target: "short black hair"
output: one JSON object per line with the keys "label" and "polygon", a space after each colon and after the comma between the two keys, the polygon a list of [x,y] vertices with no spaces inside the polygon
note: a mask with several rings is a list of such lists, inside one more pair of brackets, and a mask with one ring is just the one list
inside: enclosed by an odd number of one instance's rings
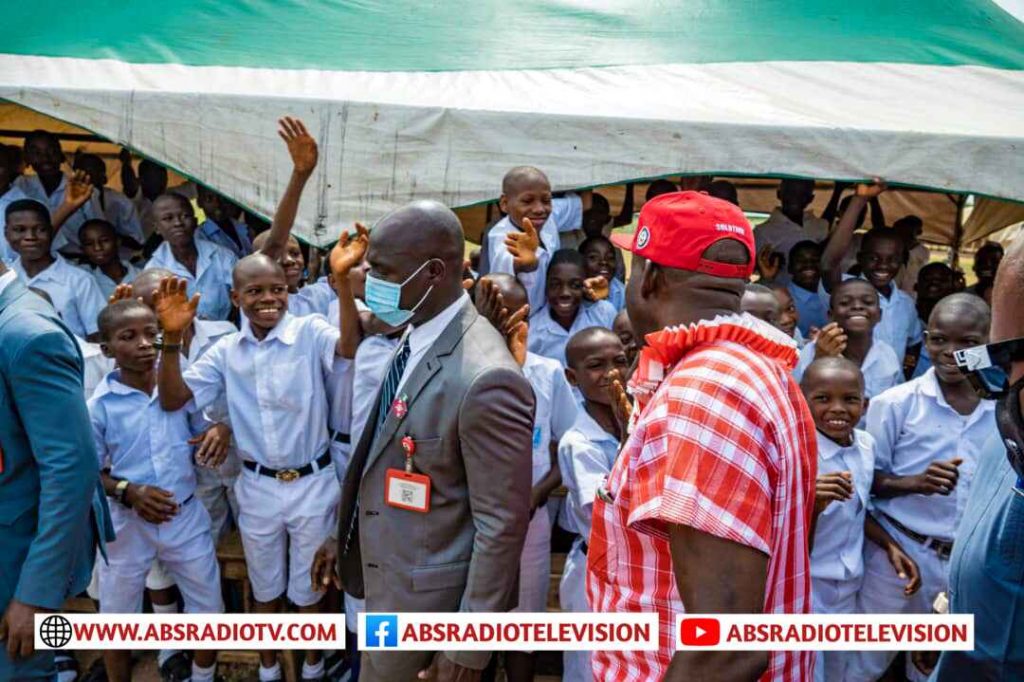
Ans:
{"label": "short black hair", "polygon": [[[474,285],[474,291],[479,283],[486,280],[491,282],[500,288],[507,288],[512,290],[524,301],[528,304],[529,300],[528,294],[526,288],[518,278],[508,273],[500,272],[492,272],[479,278]],[[510,312],[515,312],[510,308]]]}
{"label": "short black hair", "polygon": [[566,363],[568,367],[574,368],[581,359],[578,357],[581,347],[596,337],[607,335],[617,342],[621,343],[619,337],[611,330],[605,327],[597,326],[592,326],[579,331],[570,338],[565,347]]}
{"label": "short black hair", "polygon": [[894,229],[886,227],[877,227],[872,229],[865,233],[862,239],[860,247],[860,252],[867,253],[869,249],[876,242],[883,240],[892,240],[898,243],[906,254],[906,245],[904,241]]}
{"label": "short black hair", "polygon": [[651,182],[645,193],[645,200],[649,201],[657,196],[664,194],[671,193],[679,191],[678,187],[668,179],[662,178]]}
{"label": "short black hair", "polygon": [[189,211],[194,215],[195,211],[189,199],[179,192],[172,191],[168,191],[156,197],[153,201],[153,206],[159,201],[165,199],[172,199],[178,201],[183,206],[187,206]]}
{"label": "short black hair", "polygon": [[502,179],[502,194],[510,196],[516,192],[522,184],[529,182],[535,182],[544,181],[550,188],[550,181],[545,173],[536,167],[530,166],[518,166],[509,170]]}
{"label": "short black hair", "polygon": [[42,129],[36,129],[26,134],[24,140],[24,147],[27,148],[34,140],[43,140],[49,143],[56,144],[59,148],[60,144],[59,138],[52,132]]}
{"label": "short black hair", "polygon": [[929,316],[928,324],[930,325],[933,318],[941,312],[948,310],[954,314],[961,321],[967,322],[976,321],[988,331],[991,325],[991,310],[989,305],[979,296],[972,293],[958,292],[946,296],[936,303]]}
{"label": "short black hair", "polygon": [[38,201],[33,199],[20,199],[9,203],[5,210],[5,221],[9,220],[12,214],[20,212],[33,212],[46,224],[52,227],[51,217],[48,209],[45,205]]}
{"label": "short black hair", "polygon": [[609,212],[610,212],[610,204],[607,198],[603,195],[597,192],[592,192],[591,203],[593,209],[600,207]]}
{"label": "short black hair", "polygon": [[810,240],[802,240],[793,245],[789,251],[787,262],[792,263],[794,259],[795,254],[804,250],[815,250],[820,254],[824,250],[820,243]]}
{"label": "short black hair", "polygon": [[944,272],[943,273],[948,275],[951,279],[955,278],[955,271],[948,265],[944,263],[936,261],[927,263],[920,268],[917,276],[919,281],[923,274],[933,271],[940,270]]}
{"label": "short black hair", "polygon": [[583,255],[591,245],[602,242],[607,244],[614,249],[614,246],[610,239],[602,235],[596,235],[585,238],[580,244],[577,250]]}
{"label": "short black hair", "polygon": [[79,238],[81,238],[87,228],[96,226],[105,228],[111,232],[115,238],[119,236],[114,226],[107,220],[98,218],[94,218],[85,221],[78,229]]}
{"label": "short black hair", "polygon": [[97,324],[100,338],[105,341],[109,340],[116,331],[120,320],[128,313],[134,310],[142,310],[149,314],[153,314],[152,310],[139,300],[133,298],[117,301],[108,305],[101,310],[97,318]]}
{"label": "short black hair", "polygon": [[735,205],[739,206],[737,189],[733,183],[727,180],[719,179],[711,182],[707,188],[707,193],[711,196],[727,201]]}
{"label": "short black hair", "polygon": [[568,263],[576,265],[582,269],[586,268],[583,256],[579,251],[571,249],[559,249],[553,253],[548,268],[549,273],[554,266]]}
{"label": "short black hair", "polygon": [[856,363],[843,356],[827,356],[816,359],[806,368],[801,378],[800,385],[802,389],[806,390],[807,386],[816,376],[820,370],[831,369],[843,370],[853,372],[857,377],[862,394],[864,390],[864,379],[862,370]]}
{"label": "short black hair", "polygon": [[12,172],[12,173],[16,171],[17,164],[16,149],[10,145],[0,144],[0,168],[5,168]]}
{"label": "short black hair", "polygon": [[880,296],[874,286],[868,280],[860,278],[853,277],[841,281],[832,288],[829,300],[829,307],[831,308],[834,301],[842,290],[853,286],[864,285],[874,293],[876,297]]}
{"label": "short black hair", "polygon": [[981,246],[975,253],[975,259],[979,258],[984,253],[993,252],[997,252],[1002,256],[1004,253],[1004,248],[999,242],[988,241]]}

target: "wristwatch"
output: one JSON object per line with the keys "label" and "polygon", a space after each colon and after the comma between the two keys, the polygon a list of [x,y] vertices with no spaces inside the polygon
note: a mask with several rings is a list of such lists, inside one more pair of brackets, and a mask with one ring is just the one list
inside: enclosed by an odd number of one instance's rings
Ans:
{"label": "wristwatch", "polygon": [[130,482],[126,479],[122,479],[115,485],[113,496],[116,501],[125,506],[129,506],[125,499],[125,494]]}

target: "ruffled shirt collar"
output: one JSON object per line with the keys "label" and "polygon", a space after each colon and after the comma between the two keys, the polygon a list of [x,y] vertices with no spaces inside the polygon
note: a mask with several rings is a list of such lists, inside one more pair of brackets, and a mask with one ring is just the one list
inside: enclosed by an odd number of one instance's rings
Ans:
{"label": "ruffled shirt collar", "polygon": [[715,342],[730,341],[741,345],[781,363],[787,371],[792,371],[798,360],[798,349],[793,339],[765,322],[746,313],[727,315],[721,315],[711,320],[703,320],[684,326],[668,327],[645,336],[646,345],[641,351],[637,367],[629,383],[629,391],[638,402],[632,414],[635,422],[664,379],[681,358],[698,347]]}

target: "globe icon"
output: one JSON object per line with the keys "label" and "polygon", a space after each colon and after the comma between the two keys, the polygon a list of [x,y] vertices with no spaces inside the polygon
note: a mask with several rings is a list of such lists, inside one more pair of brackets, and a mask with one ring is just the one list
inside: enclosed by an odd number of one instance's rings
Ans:
{"label": "globe icon", "polygon": [[44,619],[40,626],[40,637],[44,644],[53,648],[60,648],[66,646],[70,641],[72,634],[72,630],[71,625],[68,619],[60,615],[51,615]]}

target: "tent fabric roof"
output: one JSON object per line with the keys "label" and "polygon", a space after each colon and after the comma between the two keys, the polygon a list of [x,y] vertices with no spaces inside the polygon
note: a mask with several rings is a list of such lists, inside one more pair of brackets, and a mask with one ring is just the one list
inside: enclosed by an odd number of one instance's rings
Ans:
{"label": "tent fabric roof", "polygon": [[297,231],[312,242],[325,243],[354,219],[371,220],[412,198],[436,198],[457,207],[496,198],[504,170],[524,162],[544,168],[557,188],[584,187],[686,172],[771,177],[782,175],[852,180],[881,175],[893,183],[1024,201],[1024,120],[1009,113],[1024,110],[1024,24],[989,0],[835,3],[827,0],[659,3],[603,0],[517,3],[293,2],[183,0],[170,9],[152,0],[123,3],[41,1],[8,8],[11,24],[33,27],[0,37],[0,96],[135,148],[267,215],[287,182],[290,163],[274,132],[278,115],[302,116],[322,144],[322,161],[301,208]]}
{"label": "tent fabric roof", "polygon": [[7,24],[23,28],[3,37],[4,53],[53,57],[106,58],[133,63],[174,63],[195,66],[234,66],[341,71],[451,71],[574,68],[602,66],[781,61],[832,61],[910,63],[949,66],[970,65],[1006,69],[1024,69],[1024,27],[995,2],[972,0],[866,0],[845,4],[830,0],[794,0],[652,2],[648,0],[522,0],[514,3],[491,0],[455,0],[448,2],[293,0],[180,0],[172,5],[155,0],[114,3],[97,1],[35,0],[5,7]]}

